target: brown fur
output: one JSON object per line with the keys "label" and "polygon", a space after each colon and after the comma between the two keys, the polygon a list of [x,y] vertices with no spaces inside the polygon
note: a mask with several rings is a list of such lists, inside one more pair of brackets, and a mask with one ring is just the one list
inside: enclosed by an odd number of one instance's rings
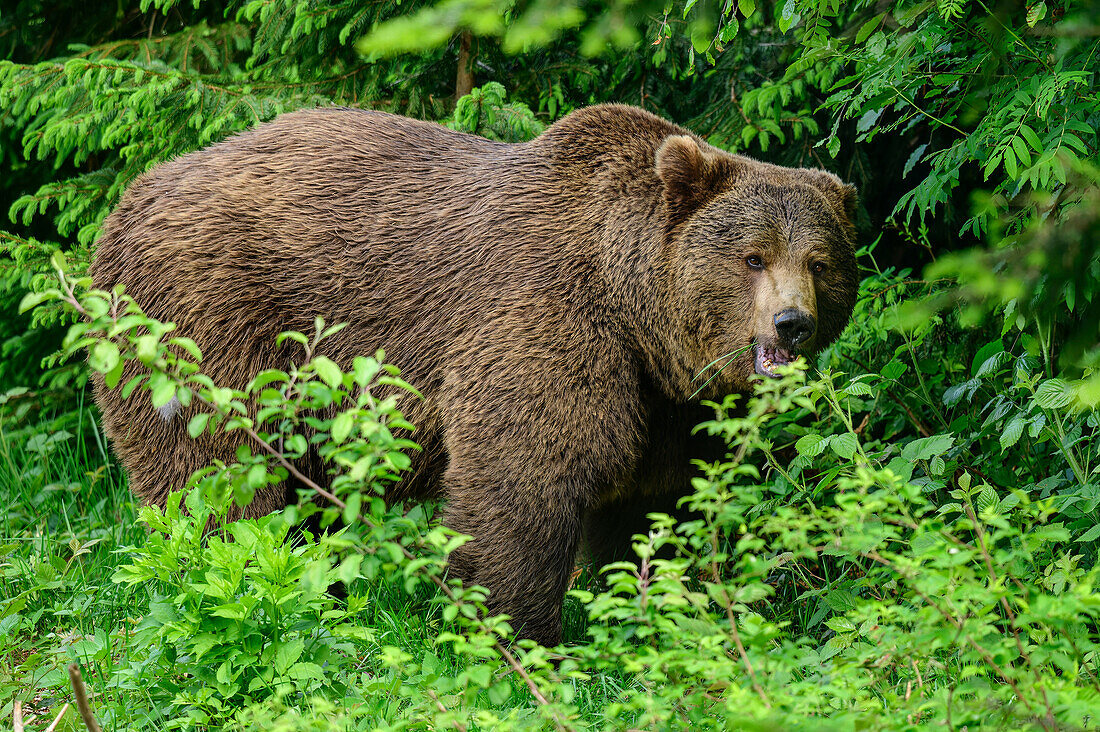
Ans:
{"label": "brown fur", "polygon": [[[132,186],[106,224],[91,272],[98,287],[122,283],[149,315],[175,323],[204,350],[204,369],[217,383],[240,388],[260,369],[286,366],[294,354],[273,344],[279,331],[311,331],[314,315],[349,324],[324,351],[342,365],[381,346],[426,398],[404,405],[425,449],[391,499],[443,494],[446,525],[475,537],[451,558],[460,577],[490,587],[493,610],[509,612],[523,635],[551,644],[559,639],[561,601],[583,529],[597,556],[609,556],[650,507],[667,508],[688,489],[688,461],[699,454],[689,429],[708,414],[690,399],[705,364],[743,345],[775,342],[774,315],[785,307],[805,308],[819,321],[815,335],[801,347],[809,353],[834,339],[850,317],[856,285],[850,214],[854,193],[829,173],[772,166],[722,152],[683,129],[631,106],[605,105],[575,111],[528,144],[499,144],[427,123],[380,113],[331,109],[289,114],[221,143],[158,166]],[[240,438],[234,434],[190,440],[185,431],[189,410],[165,420],[141,393],[125,400],[98,381],[95,390],[108,433],[131,478],[132,489],[146,502],[159,503],[215,458],[230,461]],[[725,369],[706,394],[748,388],[754,357],[746,353]],[[243,515],[259,516],[286,504],[285,488],[260,492]],[[766,259],[763,271],[745,266],[749,252]],[[823,274],[810,273],[810,261],[827,264]]]}

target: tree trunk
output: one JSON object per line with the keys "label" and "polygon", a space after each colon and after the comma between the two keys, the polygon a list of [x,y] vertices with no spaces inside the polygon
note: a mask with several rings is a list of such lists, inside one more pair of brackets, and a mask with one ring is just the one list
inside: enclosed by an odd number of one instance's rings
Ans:
{"label": "tree trunk", "polygon": [[459,40],[455,95],[456,100],[470,93],[473,87],[473,56],[471,52],[472,38],[471,32],[467,30],[460,33]]}

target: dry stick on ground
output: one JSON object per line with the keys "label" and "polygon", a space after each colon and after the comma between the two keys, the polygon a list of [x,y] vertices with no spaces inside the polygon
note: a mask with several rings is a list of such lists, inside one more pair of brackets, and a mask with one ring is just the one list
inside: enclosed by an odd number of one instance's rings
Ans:
{"label": "dry stick on ground", "polygon": [[[284,454],[259,435],[253,427],[243,425],[240,429],[260,447],[271,456],[293,476],[318,495],[322,496],[341,509],[346,508],[346,503],[335,495],[301,472]],[[493,638],[493,646],[511,669],[518,674],[539,704],[549,706],[550,702],[524,668],[501,640],[490,629],[489,633]],[[63,301],[87,319],[91,317],[76,297],[74,288],[59,268],[56,273],[64,291]],[[452,588],[434,573],[428,577],[450,601],[456,602],[457,598]],[[102,732],[90,711],[85,694],[81,713],[90,732]],[[75,664],[70,666],[70,675],[74,688],[80,687],[77,698],[78,704],[85,689]],[[554,710],[550,710],[555,728],[563,732],[573,729]],[[214,403],[195,392],[195,398],[218,414],[226,415]],[[414,560],[415,556],[404,546],[399,547],[406,560]],[[360,513],[356,518],[371,528],[378,527]],[[117,316],[112,306],[112,316],[117,323]],[[167,374],[173,378],[179,380],[178,374]],[[436,699],[437,704],[442,707],[441,703]],[[89,712],[84,715],[85,708]]]}
{"label": "dry stick on ground", "polygon": [[43,732],[54,732],[58,724],[66,712],[70,705],[69,703],[65,703],[60,712],[56,716],[52,722]]}
{"label": "dry stick on ground", "polygon": [[82,678],[80,671],[77,665],[73,662],[68,669],[70,680],[74,690],[77,706],[86,728],[91,732],[102,732],[102,731],[91,710],[85,685]]}
{"label": "dry stick on ground", "polygon": [[13,732],[24,732],[24,725],[22,711],[21,701],[15,699],[13,706]]}

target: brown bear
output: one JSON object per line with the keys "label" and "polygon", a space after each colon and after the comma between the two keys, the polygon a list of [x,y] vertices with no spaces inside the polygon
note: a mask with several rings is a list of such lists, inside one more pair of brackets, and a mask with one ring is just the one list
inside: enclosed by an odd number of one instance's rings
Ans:
{"label": "brown bear", "polygon": [[[855,191],[825,171],[779,167],[723,152],[681,127],[629,105],[599,105],[573,112],[530,143],[502,144],[400,116],[352,109],[320,109],[289,114],[218,144],[160,165],[134,182],[106,223],[91,270],[98,288],[122,284],[151,317],[176,322],[204,351],[204,371],[220,384],[241,388],[261,369],[286,367],[297,354],[274,343],[282,330],[311,331],[315,315],[349,325],[328,343],[326,354],[346,367],[354,356],[381,348],[425,398],[404,405],[424,449],[389,499],[443,496],[445,525],[474,537],[452,556],[452,571],[491,590],[491,610],[509,613],[519,634],[549,645],[560,641],[562,600],[582,535],[598,557],[612,556],[650,510],[669,510],[689,488],[691,458],[700,456],[691,428],[709,415],[693,396],[714,370],[696,378],[710,362],[740,349],[702,395],[749,389],[752,377],[829,344],[849,321],[856,293],[852,216]],[[153,409],[147,395],[125,399],[98,380],[95,391],[108,435],[142,501],[161,504],[214,458],[231,461],[241,437],[236,433],[191,440],[186,432],[190,409]],[[259,492],[243,515],[260,516],[292,501],[284,487]]]}

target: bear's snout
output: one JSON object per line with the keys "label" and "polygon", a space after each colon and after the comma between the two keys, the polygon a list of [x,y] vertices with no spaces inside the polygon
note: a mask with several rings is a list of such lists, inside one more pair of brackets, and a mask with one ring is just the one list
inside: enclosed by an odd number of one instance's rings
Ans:
{"label": "bear's snout", "polygon": [[816,322],[813,316],[797,308],[788,307],[776,313],[773,320],[776,334],[781,345],[791,350],[797,350],[799,346],[808,341],[813,337],[816,331]]}

